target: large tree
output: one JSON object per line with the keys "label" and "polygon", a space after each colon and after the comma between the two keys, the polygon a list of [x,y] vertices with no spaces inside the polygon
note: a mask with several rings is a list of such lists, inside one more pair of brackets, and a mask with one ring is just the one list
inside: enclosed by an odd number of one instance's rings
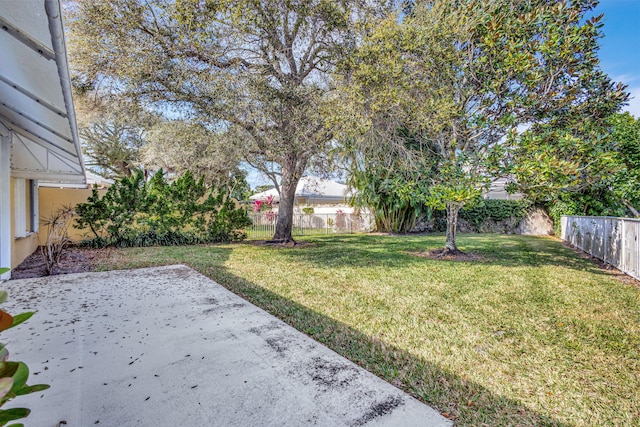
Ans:
{"label": "large tree", "polygon": [[[429,205],[447,210],[447,229],[445,252],[458,253],[455,238],[458,211],[464,206],[473,203],[488,186],[491,176],[505,160],[504,139],[517,133],[519,125],[537,123],[562,123],[580,116],[585,120],[598,122],[616,110],[627,96],[622,85],[613,85],[607,76],[600,71],[596,54],[601,30],[600,17],[585,20],[585,16],[597,3],[589,0],[567,2],[494,0],[440,1],[436,0],[409,7],[404,14],[388,19],[364,40],[354,60],[345,67],[347,95],[341,102],[345,107],[342,116],[353,118],[349,129],[358,131],[361,140],[382,146],[384,151],[395,150],[404,154],[409,168],[427,159],[429,165],[435,160],[438,173],[427,178],[430,187],[424,198]],[[384,135],[392,135],[400,127],[407,127],[429,154],[423,157],[418,150],[407,151]]]}
{"label": "large tree", "polygon": [[313,156],[324,150],[333,135],[326,127],[321,112],[330,88],[325,79],[335,62],[353,43],[351,33],[355,21],[368,15],[362,7],[368,2],[312,0],[224,0],[216,1],[182,0],[79,0],[70,4],[72,62],[82,81],[94,86],[100,85],[147,103],[155,103],[158,109],[172,115],[195,116],[212,128],[218,126],[237,144],[242,144],[246,160],[271,176],[280,192],[280,205],[274,240],[285,242],[291,240],[294,193],[298,182]]}
{"label": "large tree", "polygon": [[617,114],[609,118],[608,122],[611,128],[611,138],[617,143],[616,160],[619,166],[612,176],[611,181],[612,189],[614,194],[628,209],[634,217],[640,218],[640,118],[635,118],[629,113]]}

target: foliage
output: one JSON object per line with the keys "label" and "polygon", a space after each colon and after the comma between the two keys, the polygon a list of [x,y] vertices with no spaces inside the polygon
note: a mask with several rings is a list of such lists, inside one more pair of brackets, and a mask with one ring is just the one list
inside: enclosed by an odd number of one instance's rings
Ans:
{"label": "foliage", "polygon": [[460,218],[464,219],[472,224],[479,231],[483,229],[483,225],[488,221],[495,221],[497,222],[512,219],[517,222],[524,218],[529,210],[533,205],[532,201],[528,199],[516,200],[506,200],[484,199],[475,206],[468,208],[463,208],[460,212]]}
{"label": "foliage", "polygon": [[302,210],[303,213],[308,215],[312,215],[314,212],[315,211],[313,207],[309,206],[305,206],[307,207],[303,207]]}
{"label": "foliage", "polygon": [[547,201],[562,193],[574,193],[587,192],[591,189],[603,185],[603,180],[617,169],[615,143],[606,133],[606,128],[592,121],[578,126],[573,126],[569,129],[558,127],[554,124],[537,125],[528,131],[514,137],[512,142],[515,146],[511,154],[513,163],[510,170],[517,182],[513,187],[537,201]]}
{"label": "foliage", "polygon": [[640,217],[640,118],[635,118],[628,113],[612,115],[607,122],[611,128],[611,137],[617,144],[617,151],[616,162],[618,166],[610,180],[613,193],[632,213],[636,217]]}
{"label": "foliage", "polygon": [[45,265],[47,275],[53,275],[56,268],[65,249],[71,242],[68,236],[68,230],[72,220],[76,214],[72,206],[62,206],[43,221],[43,226],[47,227],[47,238],[44,246],[41,246],[41,251]]}
{"label": "foliage", "polygon": [[76,89],[76,96],[80,99],[81,111],[79,115],[79,130],[82,141],[82,148],[87,160],[87,166],[98,174],[113,178],[129,176],[142,165],[141,151],[147,142],[146,137],[147,132],[156,123],[157,118],[150,114],[142,111],[133,104],[114,99],[104,100],[102,104],[87,107],[88,101],[83,99],[80,91]]}
{"label": "foliage", "polygon": [[[529,199],[513,200],[489,199],[481,199],[473,205],[462,208],[459,213],[459,218],[466,221],[472,228],[476,232],[482,233],[489,232],[496,229],[503,229],[507,232],[512,232],[519,222],[524,218],[534,205],[533,201]],[[446,213],[441,210],[437,210],[432,213],[433,227],[434,231],[440,232],[445,231],[447,226]]]}
{"label": "foliage", "polygon": [[[23,362],[8,361],[9,353],[5,344],[0,343],[0,407],[9,401],[19,396],[42,391],[48,389],[49,385],[42,384],[32,385],[27,385],[29,370],[27,365]],[[27,312],[14,316],[0,309],[0,332],[16,326],[28,320],[34,313],[32,312]],[[4,426],[13,421],[27,417],[31,410],[24,408],[13,408],[11,409],[0,409],[0,426]],[[4,303],[7,299],[8,295],[6,291],[0,291],[0,303]],[[10,269],[0,268],[0,274],[6,273]],[[14,427],[20,426],[23,424],[12,424]]]}
{"label": "foliage", "polygon": [[[628,98],[622,85],[614,85],[598,67],[597,42],[602,33],[601,17],[583,19],[595,5],[596,1],[556,2],[537,0],[524,2],[473,0],[462,2],[438,1],[416,4],[405,17],[392,16],[374,29],[363,41],[356,54],[344,67],[344,95],[336,104],[337,115],[345,119],[347,133],[365,143],[379,144],[383,153],[396,151],[403,154],[409,167],[427,162],[422,168],[431,169],[434,162],[438,173],[428,177],[429,184],[423,201],[434,208],[446,208],[448,221],[445,249],[456,253],[455,235],[458,211],[463,207],[473,203],[489,184],[489,175],[499,173],[510,157],[505,153],[504,138],[517,134],[518,125],[546,123],[558,128],[567,123],[592,123],[594,127],[618,108]],[[397,128],[408,128],[421,149],[407,151],[392,138]],[[567,140],[568,147],[575,140]]]}
{"label": "foliage", "polygon": [[[366,207],[372,210],[377,231],[399,233],[407,233],[414,228],[419,217],[430,212],[424,202],[424,194],[428,192],[428,177],[435,172],[423,163],[418,167],[407,167],[402,156],[394,152],[386,153],[364,146],[358,147],[353,144],[348,144],[343,148],[343,152],[351,161],[348,178],[349,185],[358,190],[352,197],[351,203],[362,208]],[[395,136],[404,149],[409,151],[419,149],[413,138],[404,130],[398,130]]]}
{"label": "foliage", "polygon": [[88,228],[92,231],[94,238],[85,243],[92,246],[122,246],[178,245],[200,243],[237,241],[244,238],[244,233],[240,230],[250,223],[245,211],[236,206],[236,202],[221,191],[215,194],[214,189],[206,187],[202,177],[197,182],[189,170],[172,182],[168,182],[161,169],[146,182],[142,171],[137,171],[134,175],[116,181],[101,199],[95,188],[88,201],[77,205],[77,227],[81,229]]}
{"label": "foliage", "polygon": [[552,129],[548,126],[540,126],[519,136],[519,146],[514,152],[514,175],[518,182],[514,187],[549,206],[549,211],[558,229],[560,215],[598,215],[625,216],[629,210],[634,216],[638,215],[636,207],[640,205],[640,120],[636,120],[627,113],[610,115],[603,126],[593,127],[584,124],[567,129]]}
{"label": "foliage", "polygon": [[173,173],[182,174],[189,170],[194,176],[203,176],[207,184],[217,187],[225,185],[233,188],[231,191],[238,200],[244,200],[247,196],[246,172],[241,171],[238,167],[240,159],[240,145],[230,143],[224,139],[224,133],[208,127],[202,122],[191,120],[165,120],[158,123],[147,132],[146,139],[147,143],[142,150],[141,156],[147,168],[160,169]]}
{"label": "foliage", "polygon": [[326,149],[333,134],[326,128],[322,110],[332,86],[326,83],[327,73],[354,42],[352,32],[356,22],[379,10],[378,2],[307,0],[258,2],[251,0],[196,1],[144,0],[78,0],[69,4],[71,50],[76,58],[74,74],[84,87],[121,93],[148,105],[200,119],[208,129],[220,129],[226,144],[241,147],[245,160],[269,176],[280,192],[280,212],[274,238],[283,241],[291,240],[292,213],[296,185],[314,156]]}
{"label": "foliage", "polygon": [[563,192],[558,194],[556,198],[547,203],[547,209],[554,223],[554,231],[556,235],[560,235],[561,229],[561,216],[566,215],[601,216],[612,216],[621,217],[626,215],[626,209],[608,188],[590,188],[581,192]]}

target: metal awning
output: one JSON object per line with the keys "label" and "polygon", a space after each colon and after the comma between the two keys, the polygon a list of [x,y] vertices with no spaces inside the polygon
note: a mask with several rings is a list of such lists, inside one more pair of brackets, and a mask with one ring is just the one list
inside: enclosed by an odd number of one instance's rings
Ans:
{"label": "metal awning", "polygon": [[75,116],[59,0],[0,0],[0,121],[13,132],[11,156],[11,175],[51,183],[85,185],[86,181]]}

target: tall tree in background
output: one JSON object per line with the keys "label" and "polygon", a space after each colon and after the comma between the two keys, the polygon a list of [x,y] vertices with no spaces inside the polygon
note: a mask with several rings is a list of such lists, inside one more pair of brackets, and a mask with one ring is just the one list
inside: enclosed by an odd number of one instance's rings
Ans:
{"label": "tall tree in background", "polygon": [[527,131],[515,136],[510,142],[511,171],[516,180],[511,188],[525,193],[537,202],[547,204],[552,217],[558,225],[561,215],[625,216],[629,214],[638,217],[640,205],[640,122],[628,113],[608,116],[605,121],[583,121],[578,117],[562,126],[552,123],[535,125]]}
{"label": "tall tree in background", "polygon": [[219,188],[223,186],[233,187],[244,182],[245,175],[239,168],[241,150],[239,146],[228,141],[224,132],[209,129],[203,124],[197,121],[181,120],[166,120],[158,123],[150,129],[146,136],[146,144],[142,151],[141,157],[144,163],[149,167],[177,173],[181,175],[188,170],[195,176],[204,178],[206,184]]}
{"label": "tall tree in background", "polygon": [[369,16],[358,1],[293,0],[260,1],[140,0],[78,0],[70,4],[71,53],[73,66],[84,83],[126,95],[147,103],[156,103],[159,109],[197,118],[212,128],[218,126],[236,143],[243,146],[245,159],[258,168],[270,173],[280,192],[279,216],[273,240],[283,242],[291,241],[294,195],[297,184],[313,156],[324,150],[332,134],[326,127],[321,113],[329,88],[325,76],[353,42],[351,34],[355,20]]}
{"label": "tall tree in background", "polygon": [[98,112],[94,111],[89,115],[79,115],[80,134],[83,151],[87,159],[87,166],[95,172],[110,178],[130,177],[134,171],[142,166],[141,150],[146,143],[145,136],[148,131],[157,122],[153,116],[139,111],[135,112],[131,106],[125,110],[111,107],[102,109]]}
{"label": "tall tree in background", "polygon": [[[345,68],[345,97],[340,100],[342,118],[347,118],[350,135],[361,140],[366,147],[377,147],[383,151],[393,150],[403,154],[407,168],[432,170],[415,166],[436,159],[437,174],[424,177],[430,184],[424,201],[435,208],[447,210],[447,231],[444,253],[459,253],[455,240],[458,211],[464,206],[473,203],[488,186],[491,172],[495,173],[510,158],[506,154],[505,139],[516,134],[519,125],[540,123],[561,126],[581,120],[595,125],[617,110],[627,96],[622,85],[614,85],[599,69],[596,53],[601,32],[600,17],[584,21],[584,17],[595,5],[597,1],[557,2],[534,0],[524,2],[476,0],[456,2],[438,0],[410,7],[407,16],[389,18],[364,40],[357,54]],[[398,129],[406,126],[421,144],[422,150],[406,150],[391,137]]]}
{"label": "tall tree in background", "polygon": [[640,218],[640,118],[635,118],[629,113],[615,114],[607,120],[611,128],[611,137],[617,144],[617,153],[616,160],[619,166],[611,178],[612,188],[615,195],[629,210],[635,218]]}

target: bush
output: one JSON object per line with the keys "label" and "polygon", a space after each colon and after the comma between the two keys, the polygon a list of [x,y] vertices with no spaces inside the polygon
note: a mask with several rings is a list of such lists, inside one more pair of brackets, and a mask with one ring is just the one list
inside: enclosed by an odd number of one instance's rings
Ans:
{"label": "bush", "polygon": [[45,265],[47,275],[53,275],[58,265],[61,257],[65,249],[71,242],[68,236],[68,229],[71,223],[72,218],[75,216],[75,212],[71,206],[63,206],[43,221],[43,225],[48,229],[47,237],[45,245],[41,246],[41,252]]}
{"label": "bush", "polygon": [[528,211],[533,205],[532,201],[526,199],[518,200],[508,200],[486,199],[469,209],[462,209],[460,212],[460,218],[464,219],[474,226],[479,231],[483,230],[483,225],[489,221],[493,221],[497,222],[509,220],[513,220],[517,223],[525,217]]}
{"label": "bush", "polygon": [[221,191],[217,191],[204,185],[203,179],[196,181],[189,171],[170,184],[166,179],[162,169],[146,182],[142,172],[117,180],[100,199],[96,188],[86,203],[77,204],[77,228],[90,229],[94,237],[83,242],[84,245],[95,247],[116,246],[121,247],[151,246],[158,245],[163,246],[238,241],[247,237],[243,230],[251,222],[246,212],[236,206],[236,202]]}
{"label": "bush", "polygon": [[[533,202],[527,199],[513,200],[485,199],[470,208],[464,208],[460,210],[459,219],[465,221],[477,232],[485,232],[494,229],[496,223],[505,223],[509,222],[513,226],[517,225],[527,214],[527,213],[533,206]],[[434,231],[446,231],[446,213],[443,211],[436,211],[433,219],[434,223],[433,227]],[[507,230],[511,227],[507,224],[504,228]]]}
{"label": "bush", "polygon": [[[29,368],[24,362],[8,361],[9,353],[5,345],[0,343],[0,407],[9,401],[19,396],[42,391],[48,389],[50,385],[40,384],[31,386],[26,384],[29,376]],[[0,331],[15,327],[29,319],[33,314],[33,312],[28,312],[13,316],[0,309]],[[13,421],[27,417],[31,411],[26,408],[11,408],[13,409],[0,410],[0,426],[4,426]],[[0,303],[6,302],[7,297],[7,291],[0,291]],[[9,270],[5,268],[0,268],[0,274]],[[11,425],[18,426],[23,424],[13,424]]]}

